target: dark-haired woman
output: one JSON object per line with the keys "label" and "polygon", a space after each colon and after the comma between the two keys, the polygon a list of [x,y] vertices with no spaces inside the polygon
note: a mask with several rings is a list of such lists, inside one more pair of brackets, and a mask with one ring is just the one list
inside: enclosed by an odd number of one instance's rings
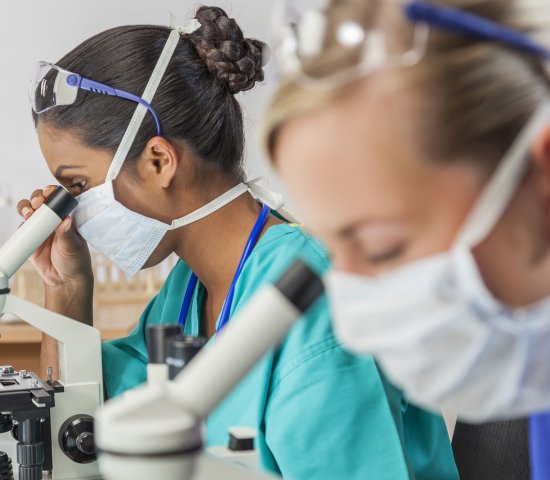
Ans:
{"label": "dark-haired woman", "polygon": [[[121,27],[106,31],[84,42],[54,65],[43,63],[35,85],[33,105],[40,144],[49,167],[57,179],[80,199],[74,219],[66,219],[51,239],[33,257],[46,286],[46,307],[92,324],[92,277],[87,242],[109,257],[128,274],[156,264],[174,252],[181,258],[160,292],[147,307],[135,331],[126,338],[103,344],[104,385],[110,398],[145,381],[147,357],[144,331],[149,324],[180,322],[186,334],[212,338],[262,285],[276,279],[295,258],[302,257],[321,273],[329,267],[325,251],[298,227],[286,223],[269,209],[278,205],[260,194],[253,198],[254,185],[243,185],[243,122],[240,106],[234,95],[263,79],[263,43],[244,38],[239,26],[220,9],[203,7],[181,33],[154,26]],[[207,445],[225,444],[228,426],[251,426],[259,431],[258,445],[264,466],[290,479],[417,478],[457,478],[445,427],[440,417],[408,405],[402,394],[386,381],[371,358],[355,358],[341,349],[333,334],[327,304],[323,298],[293,330],[279,348],[259,363],[207,420]],[[18,206],[27,219],[50,192],[41,190]],[[43,359],[51,364],[56,352],[50,339],[43,345]]]}

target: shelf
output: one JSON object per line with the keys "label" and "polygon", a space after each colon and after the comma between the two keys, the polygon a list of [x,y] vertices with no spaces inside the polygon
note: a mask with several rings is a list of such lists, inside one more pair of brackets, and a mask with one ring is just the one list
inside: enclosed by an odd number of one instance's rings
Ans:
{"label": "shelf", "polygon": [[[23,322],[4,323],[0,322],[0,345],[5,344],[39,344],[41,341],[42,335],[40,331],[33,327]],[[125,336],[131,331],[131,327],[114,327],[112,328],[100,327],[101,336],[102,340],[108,340]]]}

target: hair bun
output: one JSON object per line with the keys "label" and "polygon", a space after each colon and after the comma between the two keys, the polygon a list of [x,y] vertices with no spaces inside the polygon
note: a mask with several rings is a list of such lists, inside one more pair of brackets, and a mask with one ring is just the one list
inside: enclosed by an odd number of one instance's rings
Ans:
{"label": "hair bun", "polygon": [[195,17],[202,26],[190,35],[199,56],[206,64],[210,72],[216,75],[217,79],[227,85],[230,92],[234,94],[251,89],[255,83],[264,79],[263,67],[266,63],[267,44],[258,40],[245,38],[242,31],[234,19],[228,17],[223,9],[216,7],[200,7]]}

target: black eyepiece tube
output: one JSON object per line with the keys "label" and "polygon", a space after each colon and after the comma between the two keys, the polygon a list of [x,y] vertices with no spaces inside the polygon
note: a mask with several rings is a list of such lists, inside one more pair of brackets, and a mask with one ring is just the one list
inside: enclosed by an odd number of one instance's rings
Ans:
{"label": "black eyepiece tube", "polygon": [[297,260],[274,285],[300,312],[304,312],[324,293],[324,287],[320,278],[306,263],[301,260]]}
{"label": "black eyepiece tube", "polygon": [[45,203],[52,211],[58,215],[60,219],[63,219],[71,213],[75,209],[79,202],[66,190],[60,186],[46,199]]}
{"label": "black eyepiece tube", "polygon": [[147,327],[146,336],[146,340],[149,359],[149,363],[154,364],[164,364],[166,359],[167,340],[172,337],[181,335],[182,331],[181,327],[179,325],[169,324],[157,324],[155,325],[151,325]]}

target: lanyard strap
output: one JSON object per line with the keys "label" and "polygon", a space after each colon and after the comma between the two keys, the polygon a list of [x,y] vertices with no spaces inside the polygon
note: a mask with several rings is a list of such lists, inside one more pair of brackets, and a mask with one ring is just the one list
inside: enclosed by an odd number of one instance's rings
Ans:
{"label": "lanyard strap", "polygon": [[550,460],[548,454],[548,446],[550,439],[550,413],[543,413],[534,415],[530,419],[530,428],[529,432],[530,436],[531,475],[531,480],[542,480],[547,479],[550,473]]}
{"label": "lanyard strap", "polygon": [[181,310],[180,311],[178,323],[182,328],[182,331],[185,327],[187,315],[191,305],[194,292],[196,286],[198,281],[198,277],[192,272],[185,294]]}
{"label": "lanyard strap", "polygon": [[[268,219],[271,210],[269,206],[263,205],[262,210],[254,226],[241,256],[241,258],[223,306],[216,334],[220,332],[229,320],[234,294],[236,284],[247,260],[252,252]],[[186,324],[188,313],[190,309],[194,293],[198,280],[196,275],[193,272],[188,284],[180,312],[178,324],[184,329]]]}

